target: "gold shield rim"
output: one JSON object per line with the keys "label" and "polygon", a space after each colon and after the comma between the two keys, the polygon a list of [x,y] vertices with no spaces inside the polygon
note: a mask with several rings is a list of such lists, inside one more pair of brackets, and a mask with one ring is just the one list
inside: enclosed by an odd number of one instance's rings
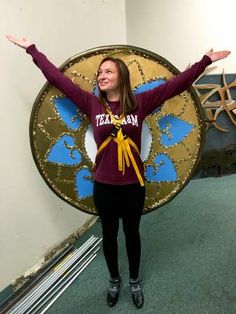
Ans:
{"label": "gold shield rim", "polygon": [[[78,60],[99,54],[105,54],[111,52],[115,53],[132,51],[138,55],[147,56],[157,61],[164,66],[166,66],[173,76],[181,72],[167,60],[161,56],[155,53],[139,47],[128,45],[106,45],[86,50],[71,57],[64,62],[59,68],[63,72],[65,71]],[[48,180],[41,166],[40,165],[34,143],[34,135],[35,115],[40,107],[39,104],[51,87],[50,83],[46,82],[40,90],[33,104],[31,113],[29,130],[30,136],[30,145],[33,158],[38,170],[46,183],[53,192],[63,200],[83,212],[94,215],[98,215],[95,209],[87,209],[86,207],[80,206],[70,199],[63,196]],[[156,206],[149,208],[144,208],[143,214],[147,214],[171,201],[173,198],[179,194],[191,179],[197,168],[200,160],[203,149],[203,145],[205,140],[205,125],[202,121],[204,120],[204,115],[200,101],[193,87],[189,87],[187,91],[195,105],[196,113],[199,123],[200,138],[198,151],[195,162],[184,182],[173,194]]]}

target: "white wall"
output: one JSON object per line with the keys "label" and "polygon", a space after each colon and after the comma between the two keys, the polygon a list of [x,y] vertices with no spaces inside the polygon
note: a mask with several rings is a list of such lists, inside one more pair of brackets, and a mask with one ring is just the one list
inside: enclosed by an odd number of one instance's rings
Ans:
{"label": "white wall", "polygon": [[0,263],[0,291],[17,277],[21,275],[36,263],[51,249],[83,225],[91,216],[82,213],[58,198],[47,186],[39,174],[33,161],[30,149],[28,130],[32,104],[45,80],[40,72],[33,64],[30,57],[24,51],[8,42],[4,37],[7,33],[20,37],[25,36],[32,40],[58,66],[72,56],[87,49],[103,45],[119,43],[126,43],[125,5],[125,1],[109,0],[43,0],[39,1],[31,0],[0,0],[0,65],[1,73],[0,78],[1,112],[0,119],[1,141],[0,168],[0,250],[1,254]]}
{"label": "white wall", "polygon": [[236,73],[236,52],[235,29],[235,23],[236,1],[234,0],[168,0],[126,0],[127,32],[127,43],[136,46],[150,50],[164,57],[182,71],[188,64],[197,61],[207,51],[211,48],[218,50],[225,49],[233,51],[231,55],[227,60],[217,62],[217,70],[213,73],[221,73],[223,67],[226,73]]}

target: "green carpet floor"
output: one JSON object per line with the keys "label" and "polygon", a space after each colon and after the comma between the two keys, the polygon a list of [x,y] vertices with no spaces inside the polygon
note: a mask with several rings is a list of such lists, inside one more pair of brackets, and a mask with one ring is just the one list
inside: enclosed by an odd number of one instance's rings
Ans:
{"label": "green carpet floor", "polygon": [[[207,313],[218,314],[236,314],[236,190],[236,174],[219,178],[211,178],[192,180],[179,195],[166,205],[155,211],[142,217],[141,226],[142,250],[141,269],[140,273],[145,299],[144,307],[139,310],[134,307],[131,300],[128,284],[127,260],[125,251],[124,240],[121,227],[119,237],[119,252],[120,270],[122,277],[122,288],[119,301],[114,308],[108,308],[105,301],[108,276],[104,259],[101,250],[96,258],[48,311],[49,314],[68,313],[98,314],[103,313],[140,313],[181,314],[190,313],[203,314]],[[98,222],[78,240],[78,246],[85,242],[90,235],[101,236],[100,222]]]}

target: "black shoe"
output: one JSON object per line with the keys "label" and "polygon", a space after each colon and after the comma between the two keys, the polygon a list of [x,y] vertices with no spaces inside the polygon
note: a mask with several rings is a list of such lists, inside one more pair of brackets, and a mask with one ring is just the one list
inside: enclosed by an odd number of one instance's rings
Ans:
{"label": "black shoe", "polygon": [[119,297],[120,288],[120,284],[121,280],[120,278],[115,279],[111,278],[109,281],[109,286],[106,300],[109,307],[113,307],[117,302]]}
{"label": "black shoe", "polygon": [[140,287],[140,282],[137,278],[136,280],[130,279],[130,282],[129,282],[132,298],[134,304],[137,308],[141,308],[143,306],[144,302],[144,296],[142,292],[141,285]]}

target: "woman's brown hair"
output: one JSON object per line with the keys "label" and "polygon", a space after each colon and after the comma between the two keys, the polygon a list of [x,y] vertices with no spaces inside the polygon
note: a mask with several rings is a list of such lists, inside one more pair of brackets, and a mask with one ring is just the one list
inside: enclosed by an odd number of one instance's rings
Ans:
{"label": "woman's brown hair", "polygon": [[[137,104],[136,105],[136,100],[132,91],[131,87],[130,78],[130,74],[128,68],[124,62],[121,59],[112,57],[105,57],[101,62],[99,66],[99,70],[101,66],[105,61],[111,61],[115,63],[117,67],[118,71],[118,77],[120,81],[120,112],[125,115],[125,114],[129,114],[133,112],[136,108]],[[101,102],[106,106],[107,99],[106,98],[106,92],[102,92],[98,87],[99,91],[99,95],[98,96]]]}

